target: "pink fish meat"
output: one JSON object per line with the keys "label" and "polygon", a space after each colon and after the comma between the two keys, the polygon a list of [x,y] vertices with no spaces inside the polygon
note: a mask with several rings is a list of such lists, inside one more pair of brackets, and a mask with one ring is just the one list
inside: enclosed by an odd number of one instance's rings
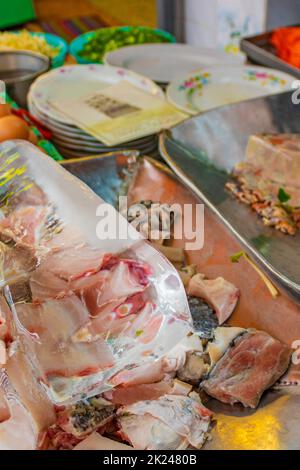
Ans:
{"label": "pink fish meat", "polygon": [[290,348],[273,338],[265,332],[253,330],[250,330],[243,335],[238,337],[233,347],[229,348],[213,369],[208,379],[202,382],[202,387],[208,394],[225,403],[233,404],[239,402],[247,407],[256,408],[264,391],[273,385],[284,373],[287,369],[290,361],[291,353]]}
{"label": "pink fish meat", "polygon": [[210,279],[205,279],[202,274],[195,274],[189,282],[187,290],[188,294],[194,296],[204,299],[215,311],[218,318],[219,324],[223,324],[231,315],[237,303],[239,296],[239,289],[232,284],[221,277],[212,280]]}

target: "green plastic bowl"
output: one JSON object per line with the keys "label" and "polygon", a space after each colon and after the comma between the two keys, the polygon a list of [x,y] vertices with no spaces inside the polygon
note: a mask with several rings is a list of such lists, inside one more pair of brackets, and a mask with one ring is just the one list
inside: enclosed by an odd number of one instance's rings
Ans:
{"label": "green plastic bowl", "polygon": [[[102,30],[105,35],[109,31],[117,31],[115,32],[123,31],[130,32],[134,29],[143,32],[150,32],[158,37],[163,39],[163,42],[175,43],[176,41],[175,37],[169,33],[162,30],[148,27],[138,26],[123,26],[121,27],[104,28],[82,34],[73,40],[70,45],[70,53],[75,59],[79,64],[99,63],[103,63],[103,60],[99,61],[100,60],[94,61],[83,57],[79,54],[84,48],[84,46],[97,34],[99,38]],[[103,56],[104,56],[107,51],[104,51]],[[132,43],[133,46],[137,43]],[[128,46],[128,44],[124,44],[124,45]],[[122,47],[122,45],[119,46]]]}

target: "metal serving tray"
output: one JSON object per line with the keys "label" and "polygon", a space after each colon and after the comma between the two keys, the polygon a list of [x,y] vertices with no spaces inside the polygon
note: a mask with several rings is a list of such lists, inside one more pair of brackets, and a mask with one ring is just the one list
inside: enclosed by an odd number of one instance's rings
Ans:
{"label": "metal serving tray", "polygon": [[[232,265],[229,254],[239,251],[242,247],[217,216],[208,209],[205,212],[205,243],[203,249],[188,253],[189,262],[197,264],[199,270],[209,277],[223,276],[238,286],[241,292],[240,300],[229,322],[231,326],[253,327],[265,331],[289,345],[296,339],[300,339],[300,308],[282,291],[276,300],[272,297],[255,271],[245,261]],[[211,434],[212,439],[205,444],[204,449],[215,450],[273,450],[300,449],[300,395],[292,395],[268,391],[263,397],[257,410],[246,409],[239,405],[232,406],[223,404],[211,398],[206,404],[215,414],[215,420]],[[67,169],[87,183],[93,190],[107,201],[113,203],[119,190],[124,191],[124,185],[128,189],[129,203],[144,199],[155,199],[163,203],[194,204],[202,201],[185,187],[171,171],[161,163],[148,158],[137,160],[133,152],[113,153],[97,157],[90,157],[67,161],[62,163]],[[176,244],[181,246],[185,241],[176,240]]]}
{"label": "metal serving tray", "polygon": [[277,57],[275,48],[270,44],[270,39],[273,31],[269,31],[262,34],[241,39],[241,50],[246,53],[247,57],[252,61],[256,63],[283,71],[291,74],[300,79],[300,69],[297,68]]}
{"label": "metal serving tray", "polygon": [[294,105],[291,99],[292,94],[289,92],[222,107],[203,114],[198,115],[176,126],[169,132],[165,133],[160,142],[160,149],[161,155],[183,182],[199,196],[214,212],[219,218],[232,232],[252,255],[267,268],[270,274],[292,292],[300,302],[300,235],[299,230],[295,236],[285,235],[272,228],[264,226],[260,218],[247,206],[238,202],[225,188],[225,184],[235,164],[243,160],[248,139],[251,134],[258,133],[271,133],[300,132],[300,106]]}

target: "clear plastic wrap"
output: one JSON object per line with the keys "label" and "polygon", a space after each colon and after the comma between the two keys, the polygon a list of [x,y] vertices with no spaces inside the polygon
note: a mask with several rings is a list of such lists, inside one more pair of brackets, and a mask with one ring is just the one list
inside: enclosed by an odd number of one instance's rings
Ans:
{"label": "clear plastic wrap", "polygon": [[[169,351],[186,335],[190,328],[190,316],[184,288],[176,271],[165,258],[138,234],[123,217],[96,195],[83,183],[32,145],[21,141],[12,141],[0,146],[0,203],[1,211],[0,230],[2,299],[10,307],[10,329],[5,338],[9,338],[8,371],[9,377],[9,362],[15,354],[21,355],[32,375],[28,374],[28,385],[34,376],[54,403],[68,403],[109,390],[116,382],[115,378],[118,373],[155,361]],[[104,213],[109,213],[112,226],[98,223]],[[105,236],[114,226],[118,228],[115,239]]]}

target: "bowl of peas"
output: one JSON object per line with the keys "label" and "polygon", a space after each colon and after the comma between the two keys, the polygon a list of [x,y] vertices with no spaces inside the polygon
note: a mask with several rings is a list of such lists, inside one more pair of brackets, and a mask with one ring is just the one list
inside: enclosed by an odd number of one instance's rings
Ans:
{"label": "bowl of peas", "polygon": [[115,27],[103,28],[83,34],[74,39],[70,45],[70,52],[77,62],[81,64],[96,63],[103,63],[103,58],[106,53],[122,47],[133,45],[151,43],[172,43],[176,42],[176,38],[169,33],[161,30],[148,27],[136,26],[123,26],[121,27]]}

